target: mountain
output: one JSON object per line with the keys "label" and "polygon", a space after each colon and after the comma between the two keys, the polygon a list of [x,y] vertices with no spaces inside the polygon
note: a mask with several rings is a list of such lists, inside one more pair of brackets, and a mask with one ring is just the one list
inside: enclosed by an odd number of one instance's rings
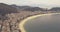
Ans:
{"label": "mountain", "polygon": [[49,10],[51,11],[60,11],[60,7],[54,7]]}
{"label": "mountain", "polygon": [[38,7],[28,7],[23,10],[27,11],[43,11],[43,9]]}
{"label": "mountain", "polygon": [[0,14],[3,15],[10,13],[16,13],[17,11],[17,9],[13,7],[3,3],[0,3]]}
{"label": "mountain", "polygon": [[44,9],[39,7],[35,7],[27,6],[23,6],[11,5],[13,7],[17,8],[18,10],[29,11],[44,11]]}

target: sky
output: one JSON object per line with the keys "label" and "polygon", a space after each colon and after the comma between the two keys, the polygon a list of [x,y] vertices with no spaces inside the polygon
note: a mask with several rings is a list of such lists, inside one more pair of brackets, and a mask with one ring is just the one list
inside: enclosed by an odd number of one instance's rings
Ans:
{"label": "sky", "polygon": [[60,7],[60,0],[0,0],[0,3],[12,4],[21,5],[25,6],[23,5],[35,6],[48,8],[51,7]]}

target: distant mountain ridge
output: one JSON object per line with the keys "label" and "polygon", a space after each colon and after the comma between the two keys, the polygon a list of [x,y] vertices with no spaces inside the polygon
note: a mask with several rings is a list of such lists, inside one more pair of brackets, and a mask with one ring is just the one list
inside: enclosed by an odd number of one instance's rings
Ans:
{"label": "distant mountain ridge", "polygon": [[44,11],[44,9],[39,7],[35,7],[27,6],[22,6],[12,5],[10,6],[15,7],[20,10],[27,11]]}
{"label": "distant mountain ridge", "polygon": [[54,7],[49,10],[51,11],[60,11],[60,7]]}
{"label": "distant mountain ridge", "polygon": [[22,6],[12,5],[10,6],[15,7],[20,10],[27,11],[58,11],[59,10],[60,12],[60,7],[54,7],[50,9],[46,8],[35,7],[27,6]]}
{"label": "distant mountain ridge", "polygon": [[15,5],[9,5],[2,3],[0,3],[0,14],[4,15],[5,14],[10,13],[14,13],[20,11],[60,11],[60,7],[54,7],[50,9],[43,8],[37,7],[25,6],[18,6],[14,4]]}

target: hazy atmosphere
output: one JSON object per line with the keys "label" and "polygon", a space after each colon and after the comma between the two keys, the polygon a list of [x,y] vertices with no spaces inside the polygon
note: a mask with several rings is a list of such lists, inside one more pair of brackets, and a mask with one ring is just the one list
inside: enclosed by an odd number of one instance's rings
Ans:
{"label": "hazy atmosphere", "polygon": [[35,6],[47,8],[54,7],[58,6],[56,7],[60,7],[60,3],[59,5],[60,1],[60,0],[0,0],[0,3],[12,4],[21,5],[25,6],[23,5]]}

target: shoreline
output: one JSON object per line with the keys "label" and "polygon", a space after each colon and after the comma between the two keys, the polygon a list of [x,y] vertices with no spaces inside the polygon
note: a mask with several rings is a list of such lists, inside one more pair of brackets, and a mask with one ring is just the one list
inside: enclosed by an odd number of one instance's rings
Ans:
{"label": "shoreline", "polygon": [[60,13],[49,13],[47,14],[41,14],[28,17],[23,20],[19,23],[19,28],[21,31],[22,32],[26,32],[23,26],[25,23],[26,22],[30,19],[32,19],[42,16],[50,15],[55,14],[60,14]]}

